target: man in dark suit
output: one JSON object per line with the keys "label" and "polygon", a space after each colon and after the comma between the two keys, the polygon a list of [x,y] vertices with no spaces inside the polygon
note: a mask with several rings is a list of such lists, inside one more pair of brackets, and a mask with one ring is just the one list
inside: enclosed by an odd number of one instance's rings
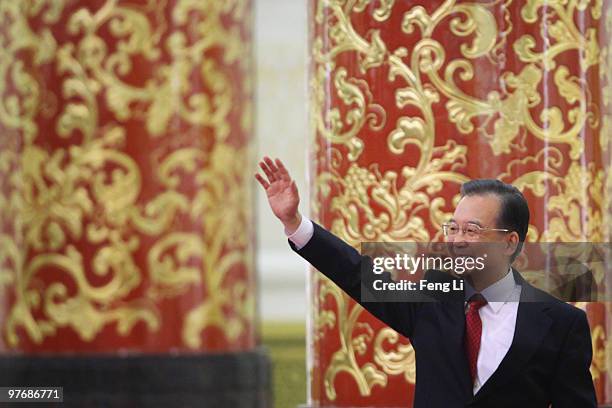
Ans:
{"label": "man in dark suit", "polygon": [[[527,202],[519,190],[498,180],[488,179],[469,181],[462,186],[460,200],[451,219],[443,226],[446,241],[459,248],[468,248],[482,242],[495,243],[502,248],[496,262],[481,271],[473,270],[464,276],[465,288],[460,301],[414,302],[364,302],[361,298],[362,289],[361,270],[372,267],[372,258],[361,255],[352,247],[317,224],[300,215],[298,210],[299,198],[297,187],[281,161],[265,157],[260,166],[267,177],[255,176],[266,192],[271,209],[284,225],[291,248],[329,278],[376,317],[409,339],[415,350],[417,377],[414,406],[420,408],[486,407],[506,408],[584,408],[597,406],[592,378],[589,370],[592,357],[590,330],[585,312],[551,296],[527,283],[511,265],[520,252],[527,233],[529,214]],[[448,275],[436,279],[457,279]]]}

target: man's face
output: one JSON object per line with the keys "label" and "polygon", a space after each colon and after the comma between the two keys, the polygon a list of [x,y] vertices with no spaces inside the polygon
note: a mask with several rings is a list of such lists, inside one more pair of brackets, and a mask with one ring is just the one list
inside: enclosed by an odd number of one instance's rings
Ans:
{"label": "man's face", "polygon": [[[486,230],[488,228],[498,228],[497,222],[500,211],[501,203],[498,197],[492,194],[464,196],[459,202],[450,221],[459,225],[459,230],[457,234],[448,236],[445,239],[454,255],[477,257],[486,255],[485,265],[499,264],[508,262],[508,258],[514,251],[506,249],[513,239],[508,237],[512,234],[502,232]],[[463,231],[468,225],[476,225],[484,229],[479,235],[471,236]],[[466,274],[471,273],[467,270]]]}

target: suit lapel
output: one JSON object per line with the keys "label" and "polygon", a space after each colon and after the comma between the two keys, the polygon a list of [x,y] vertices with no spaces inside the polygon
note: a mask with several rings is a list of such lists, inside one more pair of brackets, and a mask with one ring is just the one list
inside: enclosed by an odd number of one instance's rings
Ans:
{"label": "suit lapel", "polygon": [[515,377],[534,354],[551,325],[551,318],[545,313],[548,308],[548,303],[537,301],[539,297],[536,289],[524,280],[517,271],[513,269],[515,281],[522,286],[520,301],[518,308],[516,325],[513,340],[510,348],[497,369],[474,396],[474,401],[479,399],[507,381]]}

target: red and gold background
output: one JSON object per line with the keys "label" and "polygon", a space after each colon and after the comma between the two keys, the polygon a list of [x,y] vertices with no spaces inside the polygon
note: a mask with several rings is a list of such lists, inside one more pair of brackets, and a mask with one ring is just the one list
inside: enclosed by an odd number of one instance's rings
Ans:
{"label": "red and gold background", "polygon": [[0,1],[0,353],[13,354],[112,352],[225,351],[249,350],[256,346],[254,288],[253,182],[244,170],[252,164],[253,77],[251,6],[250,0],[210,1],[168,0],[115,1],[28,0]]}
{"label": "red and gold background", "polygon": [[[451,214],[459,198],[460,184],[471,178],[497,178],[517,186],[527,197],[531,211],[528,242],[610,242],[612,177],[610,173],[612,108],[612,6],[609,1],[570,0],[480,1],[313,0],[309,2],[311,158],[311,207],[314,218],[341,238],[358,247],[361,241],[433,241],[441,239],[441,224]],[[372,317],[321,274],[312,273],[309,347],[310,403],[314,406],[408,406],[412,400],[415,379],[414,352],[408,341]],[[578,303],[588,314],[592,332],[594,355],[591,369],[600,403],[612,403],[612,309],[609,303]],[[604,271],[594,275],[598,285],[611,278]]]}

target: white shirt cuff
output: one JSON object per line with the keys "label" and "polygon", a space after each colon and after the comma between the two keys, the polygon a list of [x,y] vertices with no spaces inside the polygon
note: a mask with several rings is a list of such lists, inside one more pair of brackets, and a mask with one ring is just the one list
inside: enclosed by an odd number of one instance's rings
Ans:
{"label": "white shirt cuff", "polygon": [[288,239],[295,245],[298,250],[305,246],[309,241],[312,237],[314,232],[314,227],[312,221],[303,215],[300,224],[296,230],[292,234],[288,234],[287,230],[285,228],[285,233]]}

